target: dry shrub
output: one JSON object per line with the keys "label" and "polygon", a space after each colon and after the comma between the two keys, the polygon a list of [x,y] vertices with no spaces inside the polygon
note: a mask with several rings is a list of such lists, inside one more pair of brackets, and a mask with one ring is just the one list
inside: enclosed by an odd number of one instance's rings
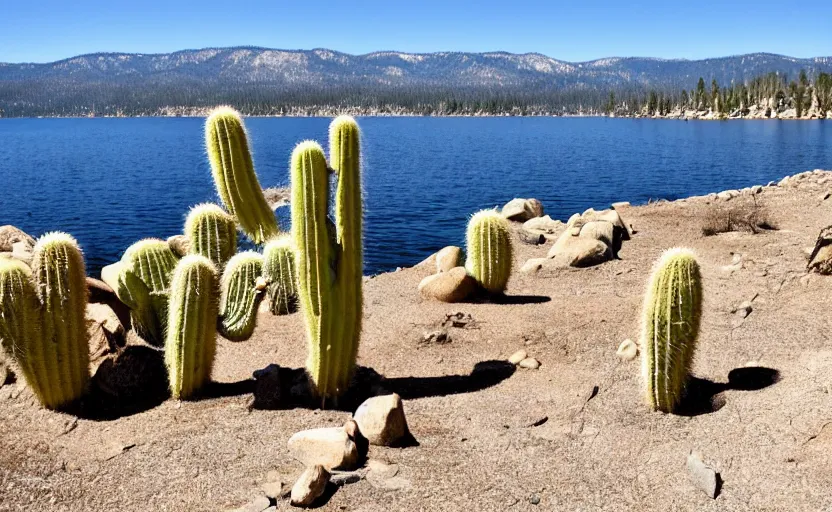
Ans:
{"label": "dry shrub", "polygon": [[702,235],[711,236],[721,233],[734,232],[750,232],[756,234],[762,231],[777,230],[776,224],[771,220],[768,210],[757,199],[757,195],[728,204],[720,204],[709,210],[702,228]]}

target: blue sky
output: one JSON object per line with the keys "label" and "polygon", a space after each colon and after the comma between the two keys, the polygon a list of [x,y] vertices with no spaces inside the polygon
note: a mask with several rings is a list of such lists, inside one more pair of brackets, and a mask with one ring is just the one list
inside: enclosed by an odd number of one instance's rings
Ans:
{"label": "blue sky", "polygon": [[474,3],[449,0],[371,0],[365,1],[281,0],[259,1],[234,0],[168,1],[152,0],[3,0],[0,15],[0,62],[48,62],[80,54],[104,51],[154,53],[201,47],[247,45],[292,49],[328,48],[351,53],[365,53],[377,50],[428,52],[441,50],[535,52],[574,62],[609,56],[642,56],[700,58],[762,51],[804,57],[832,55],[832,32],[827,26],[832,18],[832,2],[822,1],[794,4],[764,0],[751,1],[671,0],[656,2],[614,0],[580,1],[482,0]]}

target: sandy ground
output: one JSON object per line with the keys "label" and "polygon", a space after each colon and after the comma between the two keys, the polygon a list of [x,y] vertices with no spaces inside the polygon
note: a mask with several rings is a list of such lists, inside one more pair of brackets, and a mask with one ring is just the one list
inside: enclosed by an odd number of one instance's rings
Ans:
{"label": "sandy ground", "polygon": [[[622,209],[622,215],[639,231],[619,252],[620,259],[593,268],[563,270],[535,276],[514,275],[508,293],[516,298],[509,304],[445,304],[421,300],[415,287],[429,270],[414,267],[366,280],[365,328],[358,362],[388,377],[387,386],[403,395],[409,425],[420,446],[405,448],[371,447],[369,457],[399,466],[397,490],[384,490],[365,480],[338,488],[320,508],[327,511],[560,510],[832,510],[832,344],[829,339],[832,277],[805,276],[805,247],[813,245],[819,229],[832,223],[832,199],[821,199],[829,185],[808,178],[795,187],[767,187],[758,198],[780,230],[760,233],[729,233],[703,238],[700,228],[709,212],[745,200],[717,201],[701,198]],[[289,487],[303,468],[287,454],[287,438],[301,429],[344,424],[348,411],[249,409],[252,396],[246,383],[221,387],[215,398],[180,403],[170,400],[142,412],[102,422],[40,409],[19,381],[0,390],[0,510],[46,510],[205,511],[233,509],[263,494],[260,488],[270,470],[278,472]],[[653,262],[666,247],[689,245],[699,254],[705,281],[705,311],[694,372],[699,396],[689,401],[687,416],[649,412],[641,397],[639,360],[623,361],[614,354],[621,340],[638,338],[642,293]],[[300,316],[276,317],[261,313],[255,337],[244,343],[221,342],[213,378],[220,383],[240,383],[271,362],[297,369],[305,362],[305,343]],[[684,463],[691,449],[720,472],[723,482],[717,499],[711,499],[692,483]],[[471,314],[475,324],[450,330],[451,343],[426,346],[419,341],[451,312]],[[511,369],[494,363],[471,375],[478,362],[503,360],[522,347],[543,363],[538,370]],[[517,243],[517,269],[529,257],[543,257],[550,245],[536,247]],[[750,363],[777,371],[780,378],[760,381],[758,371],[736,370]],[[753,297],[753,312],[741,323],[730,310]],[[741,268],[728,269],[734,252],[742,255]],[[287,500],[277,500],[277,510],[290,510]]]}

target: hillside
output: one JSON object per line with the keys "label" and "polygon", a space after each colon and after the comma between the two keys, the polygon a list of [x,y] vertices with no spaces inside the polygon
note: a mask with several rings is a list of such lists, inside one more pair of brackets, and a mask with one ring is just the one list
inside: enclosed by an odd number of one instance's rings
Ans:
{"label": "hillside", "polygon": [[692,61],[645,58],[607,58],[573,64],[538,54],[440,52],[424,54],[377,52],[364,55],[352,55],[324,49],[292,51],[245,47],[178,51],[170,54],[134,54],[104,53],[85,55],[45,64],[21,63],[0,63],[0,116],[86,115],[92,112],[107,115],[138,115],[171,113],[169,107],[197,109],[221,103],[231,103],[249,113],[284,114],[308,107],[339,106],[378,108],[394,107],[418,113],[426,105],[458,101],[482,103],[484,110],[502,111],[516,107],[544,106],[547,111],[575,111],[602,105],[609,92],[638,93],[651,89],[670,91],[692,88],[700,76],[723,84],[740,83],[772,71],[794,78],[803,69],[811,75],[832,71],[832,56],[803,59],[763,53]]}

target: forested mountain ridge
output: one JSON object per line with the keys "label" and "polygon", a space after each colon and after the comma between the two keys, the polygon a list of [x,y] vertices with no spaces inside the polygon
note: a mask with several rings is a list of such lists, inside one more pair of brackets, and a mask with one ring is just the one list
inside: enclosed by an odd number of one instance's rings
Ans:
{"label": "forested mountain ridge", "polygon": [[485,113],[574,113],[602,109],[612,91],[621,97],[644,94],[650,90],[671,92],[695,87],[700,76],[723,84],[742,83],[772,71],[793,78],[803,69],[811,76],[832,71],[832,56],[803,59],[763,53],[699,60],[674,60],[647,58],[607,58],[577,63],[558,60],[540,54],[480,53],[445,52],[418,54],[387,52],[353,55],[323,49],[290,51],[248,47],[184,50],[168,54],[136,54],[102,53],[79,56],[47,64],[0,64],[0,116],[73,115],[156,115],[197,111],[219,103],[230,103],[249,114],[301,114],[330,109],[352,108],[360,112],[427,113],[453,112],[458,103]]}

